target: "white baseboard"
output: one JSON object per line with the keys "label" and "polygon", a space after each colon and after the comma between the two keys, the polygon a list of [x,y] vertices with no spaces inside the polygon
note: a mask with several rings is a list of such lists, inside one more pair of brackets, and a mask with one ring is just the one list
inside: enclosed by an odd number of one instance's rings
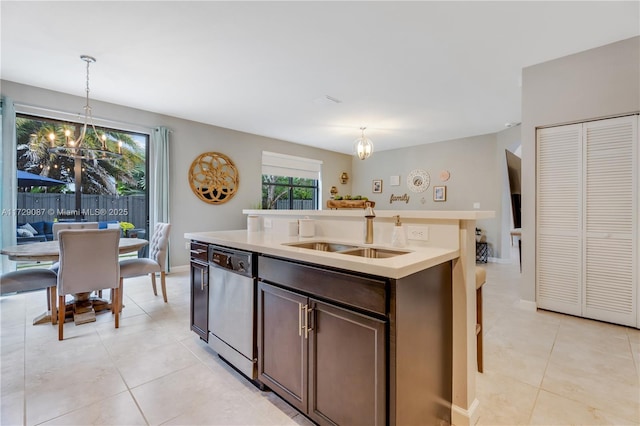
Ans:
{"label": "white baseboard", "polygon": [[537,310],[537,306],[536,302],[520,299],[519,302],[519,307],[524,310],[535,312]]}
{"label": "white baseboard", "polygon": [[505,264],[509,264],[513,263],[513,259],[509,258],[501,258],[489,257],[488,256],[487,261],[493,263]]}
{"label": "white baseboard", "polygon": [[183,265],[171,266],[169,274],[173,272],[177,273],[182,272],[189,271],[190,265],[186,264],[188,265]]}
{"label": "white baseboard", "polygon": [[476,424],[478,420],[478,411],[479,403],[478,399],[474,399],[469,408],[467,409],[462,408],[453,404],[452,407],[451,417],[452,425],[457,426],[472,426]]}

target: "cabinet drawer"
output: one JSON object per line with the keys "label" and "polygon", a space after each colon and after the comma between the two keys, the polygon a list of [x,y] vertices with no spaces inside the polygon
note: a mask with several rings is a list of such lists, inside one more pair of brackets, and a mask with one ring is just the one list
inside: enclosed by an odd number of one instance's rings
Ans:
{"label": "cabinet drawer", "polygon": [[207,263],[207,258],[208,244],[195,241],[191,241],[190,246],[190,255],[191,259],[198,260]]}
{"label": "cabinet drawer", "polygon": [[333,271],[314,266],[300,264],[264,256],[259,256],[258,273],[261,280],[294,289],[300,290],[306,293],[376,313],[386,315],[386,281],[367,278],[346,273]]}

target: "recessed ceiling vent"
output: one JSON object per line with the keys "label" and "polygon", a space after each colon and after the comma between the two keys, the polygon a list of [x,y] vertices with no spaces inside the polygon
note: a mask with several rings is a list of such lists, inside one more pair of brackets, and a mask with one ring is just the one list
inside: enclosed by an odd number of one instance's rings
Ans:
{"label": "recessed ceiling vent", "polygon": [[330,105],[342,103],[342,101],[334,97],[328,95],[324,95],[313,100],[314,103],[321,105]]}

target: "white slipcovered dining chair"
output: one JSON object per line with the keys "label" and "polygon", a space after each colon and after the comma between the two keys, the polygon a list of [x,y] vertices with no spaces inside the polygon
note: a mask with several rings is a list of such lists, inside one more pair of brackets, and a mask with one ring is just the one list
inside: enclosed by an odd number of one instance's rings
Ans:
{"label": "white slipcovered dining chair", "polygon": [[99,229],[99,222],[55,222],[52,226],[53,239],[56,240],[58,239],[58,232],[65,229]]}
{"label": "white slipcovered dining chair", "polygon": [[[58,232],[65,229],[99,229],[99,222],[53,222],[52,228],[53,240],[58,240]],[[50,268],[53,271],[57,274],[59,269],[59,261],[53,263]],[[99,294],[101,298],[102,293],[100,289]],[[55,303],[55,297],[54,300]]]}
{"label": "white slipcovered dining chair", "polygon": [[13,293],[39,290],[46,289],[47,293],[47,301],[48,309],[51,313],[51,320],[52,324],[56,324],[57,320],[56,303],[56,298],[57,274],[53,271],[49,269],[39,268],[30,268],[8,272],[0,276],[0,296],[2,296]]}
{"label": "white slipcovered dining chair", "polygon": [[165,304],[167,303],[165,271],[169,234],[171,225],[167,223],[156,223],[153,234],[149,244],[149,254],[148,258],[141,258],[125,259],[120,262],[120,292],[123,293],[123,279],[135,277],[150,274],[154,293],[157,297],[156,277],[155,273],[160,272],[162,292]]}
{"label": "white slipcovered dining chair", "polygon": [[112,302],[117,306],[114,310],[115,316],[115,328],[119,328],[119,280],[120,276],[119,265],[119,248],[120,230],[113,229],[95,230],[81,229],[83,230],[60,230],[58,236],[60,251],[60,264],[57,278],[58,308],[59,316],[58,320],[59,340],[63,339],[65,295],[79,293],[97,291],[108,288],[112,290]]}

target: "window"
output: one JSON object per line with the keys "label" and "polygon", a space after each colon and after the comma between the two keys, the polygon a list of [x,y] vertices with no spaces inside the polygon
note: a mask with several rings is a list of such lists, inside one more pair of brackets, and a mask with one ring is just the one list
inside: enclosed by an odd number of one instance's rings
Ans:
{"label": "window", "polygon": [[262,175],[262,184],[263,190],[262,203],[262,207],[266,209],[285,209],[308,210],[318,210],[318,180],[271,175]]}
{"label": "window", "polygon": [[[18,215],[17,223],[44,221],[48,222],[67,217],[80,217],[88,221],[116,221],[133,223],[136,228],[146,229],[148,216],[147,189],[147,159],[148,135],[99,127],[97,131],[106,133],[110,145],[117,147],[118,141],[122,141],[122,157],[115,160],[81,160],[51,153],[47,150],[51,147],[50,134],[54,135],[57,145],[64,143],[68,130],[70,139],[76,139],[81,131],[82,124],[17,113],[16,120],[17,150],[16,165],[17,171],[23,171],[60,181],[64,184],[52,186],[42,186],[18,180],[18,192],[17,209],[26,215]],[[102,143],[88,129],[85,141],[89,146]],[[76,182],[76,160],[80,166],[80,182]],[[34,212],[43,214],[30,215]]]}
{"label": "window", "polygon": [[320,203],[320,185],[321,161],[264,151],[262,162],[262,208],[270,209],[318,210]]}

